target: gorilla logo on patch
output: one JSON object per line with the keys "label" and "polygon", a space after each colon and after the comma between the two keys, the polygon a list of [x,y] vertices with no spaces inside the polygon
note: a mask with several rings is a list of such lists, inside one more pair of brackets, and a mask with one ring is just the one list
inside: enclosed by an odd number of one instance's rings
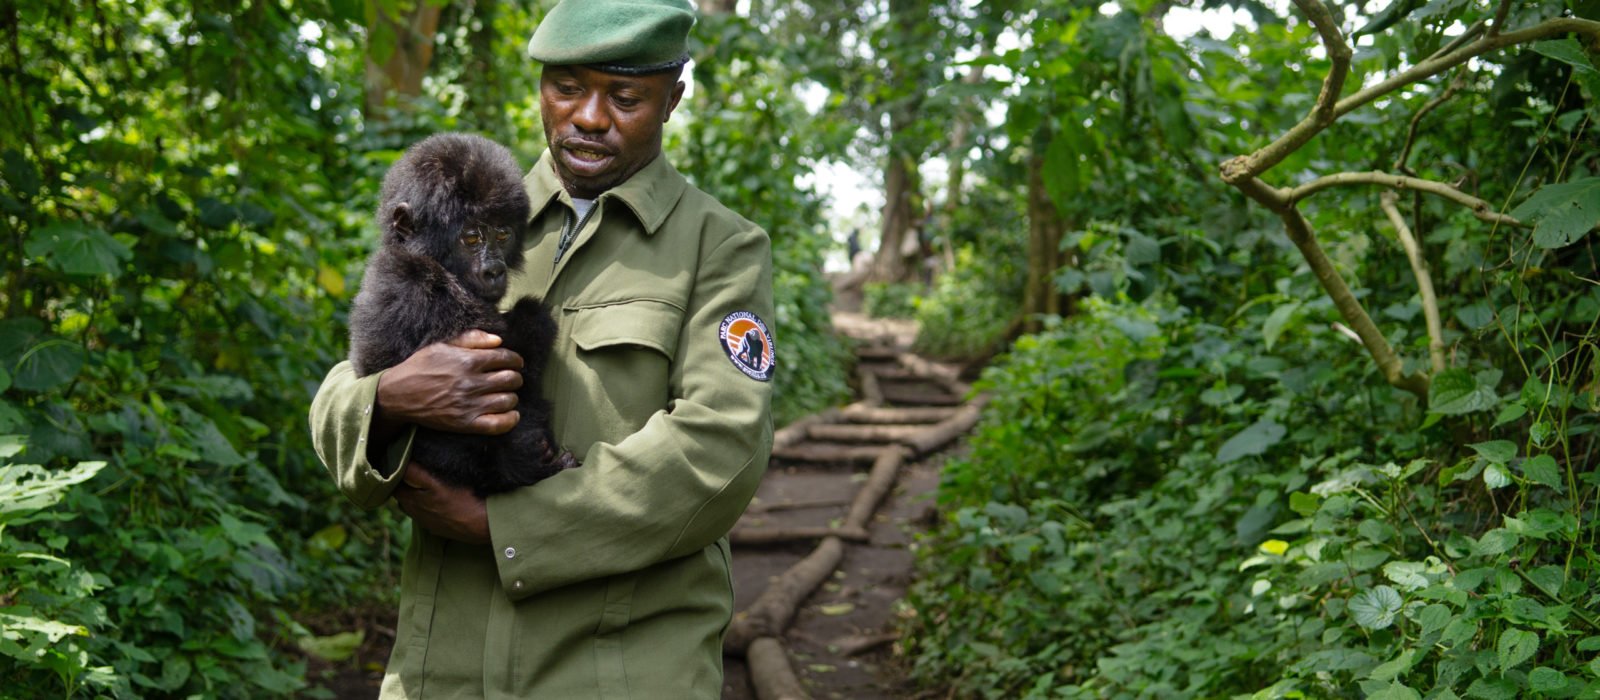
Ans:
{"label": "gorilla logo on patch", "polygon": [[748,376],[759,381],[770,381],[773,373],[775,358],[772,336],[765,323],[754,314],[746,311],[737,311],[725,317],[719,327],[719,339],[727,355],[736,368]]}

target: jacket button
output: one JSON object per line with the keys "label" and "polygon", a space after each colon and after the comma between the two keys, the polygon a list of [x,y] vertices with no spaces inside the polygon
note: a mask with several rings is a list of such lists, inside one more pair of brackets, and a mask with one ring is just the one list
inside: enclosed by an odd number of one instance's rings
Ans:
{"label": "jacket button", "polygon": [[523,585],[522,581],[516,580],[513,584],[513,588],[518,589],[522,589]]}
{"label": "jacket button", "polygon": [[508,559],[514,558],[516,554],[516,551],[514,547],[507,547],[505,550],[505,557]]}

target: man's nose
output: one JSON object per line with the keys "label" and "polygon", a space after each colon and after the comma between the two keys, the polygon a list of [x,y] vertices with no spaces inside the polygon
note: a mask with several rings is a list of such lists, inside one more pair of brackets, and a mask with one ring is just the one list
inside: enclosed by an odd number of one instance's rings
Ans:
{"label": "man's nose", "polygon": [[594,92],[586,96],[580,103],[574,113],[572,119],[573,125],[580,130],[587,132],[604,132],[610,129],[610,116],[604,105],[605,95]]}

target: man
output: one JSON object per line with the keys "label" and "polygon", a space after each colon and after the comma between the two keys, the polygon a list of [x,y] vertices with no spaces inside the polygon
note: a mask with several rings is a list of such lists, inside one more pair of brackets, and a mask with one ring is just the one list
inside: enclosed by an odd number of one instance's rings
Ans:
{"label": "man", "polygon": [[481,331],[423,349],[386,372],[357,380],[345,362],[329,372],[310,415],[317,450],[346,495],[364,508],[378,507],[392,495],[415,524],[405,563],[399,628],[382,689],[383,698],[719,698],[722,637],[733,611],[726,534],[746,505],[765,468],[772,440],[769,408],[773,362],[770,251],[766,234],[692,186],[661,157],[661,131],[682,96],[681,73],[694,12],[685,0],[566,0],[551,11],[530,39],[529,55],[542,63],[541,112],[549,148],[524,181],[533,206],[525,270],[512,279],[506,299],[540,294],[553,309],[560,330],[541,387],[553,406],[555,436],[582,464],[530,487],[481,499],[441,484],[407,456],[413,425],[488,435],[506,431],[518,419],[514,407],[520,359]]}

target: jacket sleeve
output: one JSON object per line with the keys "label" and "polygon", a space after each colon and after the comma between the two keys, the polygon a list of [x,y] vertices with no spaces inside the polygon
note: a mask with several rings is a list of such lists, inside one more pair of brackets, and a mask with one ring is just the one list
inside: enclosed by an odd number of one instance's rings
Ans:
{"label": "jacket sleeve", "polygon": [[723,241],[702,258],[669,372],[670,403],[648,419],[641,430],[613,444],[597,443],[582,457],[582,466],[529,487],[489,497],[487,507],[493,550],[504,590],[513,601],[573,583],[628,572],[699,551],[726,535],[748,504],[766,468],[772,442],[770,410],[771,382],[747,376],[734,365],[719,339],[719,325],[732,312],[749,311],[765,321],[773,319],[770,246],[766,233],[752,227]]}
{"label": "jacket sleeve", "polygon": [[386,448],[386,469],[381,472],[369,462],[368,439],[381,371],[359,379],[348,361],[333,366],[312,401],[310,420],[314,448],[344,494],[360,508],[373,509],[383,504],[398,484],[403,473],[399,467],[407,463],[415,430],[411,427]]}

